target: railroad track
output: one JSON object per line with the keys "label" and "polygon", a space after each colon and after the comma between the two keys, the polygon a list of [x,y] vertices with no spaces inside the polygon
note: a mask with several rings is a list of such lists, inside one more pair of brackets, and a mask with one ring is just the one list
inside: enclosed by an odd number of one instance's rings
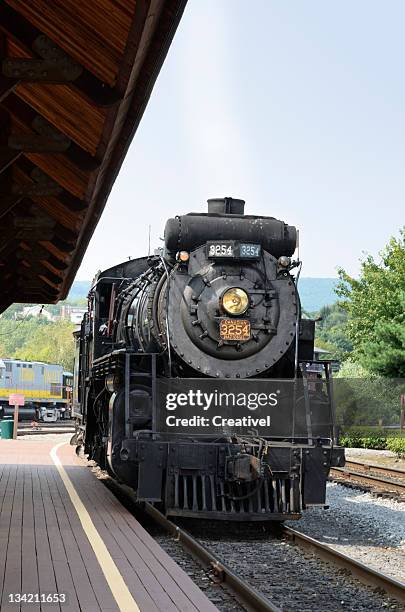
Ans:
{"label": "railroad track", "polygon": [[326,561],[331,562],[342,568],[349,570],[352,575],[366,585],[381,589],[389,595],[401,602],[405,602],[405,583],[400,582],[382,573],[377,571],[354,559],[294,529],[283,525],[281,528],[282,533],[296,542],[300,546],[312,550],[318,556]]}
{"label": "railroad track", "polygon": [[[62,420],[54,422],[38,422],[38,428],[45,429],[50,429],[63,427],[64,428],[74,428],[75,424],[75,421],[71,419],[65,419],[67,420]],[[28,430],[32,429],[31,421],[23,422],[20,421],[18,425],[19,430]]]}
{"label": "railroad track", "polygon": [[384,492],[392,496],[394,494],[405,498],[405,471],[378,465],[349,460],[343,468],[335,467],[330,470],[330,477],[337,482],[340,482],[369,487],[378,491]]}
{"label": "railroad track", "polygon": [[48,434],[46,433],[59,434],[74,433],[75,429],[74,421],[70,420],[54,422],[47,422],[41,423],[36,427],[32,427],[30,423],[19,423],[18,428],[18,435],[33,435]]}
{"label": "railroad track", "polygon": [[133,491],[125,485],[121,485],[109,477],[105,477],[102,481],[118,498],[130,510],[134,510],[137,516],[140,510],[156,524],[175,539],[185,550],[191,556],[196,559],[213,581],[226,587],[232,595],[246,610],[254,612],[281,612],[280,608],[274,604],[248,583],[236,574],[205,547],[200,544],[190,533],[174,523],[150,503],[144,503],[140,506]]}
{"label": "railroad track", "polygon": [[345,466],[350,470],[352,470],[366,473],[367,474],[371,472],[384,475],[386,477],[390,477],[394,478],[403,479],[405,484],[405,471],[397,468],[388,467],[373,463],[364,463],[359,461],[353,460],[346,460]]}
{"label": "railroad track", "polygon": [[[251,585],[247,580],[238,575],[211,550],[204,545],[187,530],[174,523],[151,504],[145,503],[141,507],[148,517],[181,544],[186,551],[199,561],[213,581],[220,583],[225,586],[245,609],[261,612],[275,612],[283,609],[269,598]],[[377,571],[354,559],[292,528],[280,524],[273,527],[277,537],[283,537],[305,551],[311,551],[317,558],[332,564],[338,568],[349,572],[352,576],[363,584],[384,593],[400,602],[405,603],[405,584]],[[119,498],[123,502],[129,503],[129,507],[140,509],[132,490],[108,478],[104,482]],[[288,587],[288,574],[285,578]]]}

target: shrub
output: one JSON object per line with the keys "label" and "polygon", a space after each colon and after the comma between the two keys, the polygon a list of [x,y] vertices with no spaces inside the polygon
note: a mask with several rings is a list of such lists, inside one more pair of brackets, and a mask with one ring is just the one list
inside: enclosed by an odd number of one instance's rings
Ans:
{"label": "shrub", "polygon": [[340,444],[347,448],[364,448],[378,450],[390,450],[405,458],[405,436],[398,436],[399,430],[371,430],[368,428],[362,428],[358,427],[343,432],[340,438]]}
{"label": "shrub", "polygon": [[387,443],[386,448],[391,451],[396,453],[399,457],[405,458],[405,437],[400,437],[402,438],[392,438],[388,440],[387,439]]}
{"label": "shrub", "polygon": [[343,434],[340,438],[340,443],[347,448],[365,448],[377,450],[382,450],[386,449],[387,445],[387,438],[383,436],[379,435],[369,435],[367,436],[359,435],[355,433],[351,433]]}

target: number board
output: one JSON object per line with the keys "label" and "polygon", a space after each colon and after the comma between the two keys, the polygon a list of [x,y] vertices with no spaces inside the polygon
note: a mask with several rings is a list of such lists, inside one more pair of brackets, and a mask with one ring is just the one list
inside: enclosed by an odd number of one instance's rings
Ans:
{"label": "number board", "polygon": [[241,243],[234,241],[207,241],[207,257],[210,259],[247,259],[252,260],[259,259],[261,254],[261,244]]}
{"label": "number board", "polygon": [[217,258],[235,258],[235,246],[236,246],[234,241],[211,241],[207,243],[207,254],[208,258],[216,259]]}
{"label": "number board", "polygon": [[257,244],[251,244],[241,243],[239,246],[239,254],[240,258],[252,259],[256,259],[260,258],[261,252],[261,245]]}
{"label": "number board", "polygon": [[220,320],[220,336],[222,340],[235,341],[246,341],[250,339],[251,334],[250,321],[245,319],[224,319],[226,318]]}

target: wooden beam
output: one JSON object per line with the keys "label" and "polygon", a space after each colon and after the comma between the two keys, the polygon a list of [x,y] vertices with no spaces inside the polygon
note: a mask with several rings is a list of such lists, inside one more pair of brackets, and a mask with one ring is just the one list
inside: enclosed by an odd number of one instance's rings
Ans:
{"label": "wooden beam", "polygon": [[[56,153],[65,152],[70,145],[70,140],[67,138],[58,138],[55,133],[55,137],[37,134],[17,133],[14,132],[10,134],[7,145],[9,150],[18,152],[51,153]],[[64,136],[60,133],[61,136]]]}
{"label": "wooden beam", "polygon": [[55,219],[59,219],[58,208],[62,217],[63,213],[68,216],[86,209],[87,203],[74,196],[63,188],[60,184],[44,172],[37,166],[23,156],[13,168],[14,174],[14,181],[17,185],[21,183],[26,187],[22,189],[26,195],[37,200],[41,198],[57,198],[58,202],[58,206],[53,206],[52,214]]}
{"label": "wooden beam", "polygon": [[[7,58],[5,73],[15,79],[19,76],[26,80],[30,80],[30,71],[34,73],[31,77],[32,82],[45,81],[50,78],[45,73],[49,73],[53,79],[53,83],[69,82],[83,95],[97,106],[106,107],[114,106],[121,101],[122,97],[119,91],[113,87],[107,86],[88,71],[78,64],[53,42],[44,35],[19,13],[3,2],[0,6],[0,22],[4,31],[25,47],[31,49],[42,58],[42,62],[47,61],[47,64],[40,64],[41,60],[31,58],[31,63],[24,65],[23,60],[17,64],[12,62],[8,64],[12,58]],[[69,66],[69,80],[63,70],[63,65],[59,59],[60,68],[52,67],[52,57],[58,58],[63,57]],[[73,70],[73,66],[80,68],[81,72]],[[23,32],[24,39],[20,40]],[[20,74],[15,74],[17,69]],[[59,80],[65,77],[65,81]],[[34,60],[37,64],[32,63]]]}
{"label": "wooden beam", "polygon": [[15,216],[13,220],[13,226],[18,229],[19,228],[23,228],[29,230],[55,228],[55,221],[48,217],[26,216]]}
{"label": "wooden beam", "polygon": [[36,244],[33,248],[29,249],[28,247],[22,246],[26,244],[24,243],[16,250],[16,255],[17,259],[25,260],[29,262],[40,262],[38,261],[49,263],[54,269],[62,271],[66,269],[69,265],[65,262],[60,260],[47,249],[39,244]]}
{"label": "wooden beam", "polygon": [[0,254],[2,251],[3,241],[8,240],[19,243],[19,242],[23,241],[29,244],[39,241],[52,241],[55,236],[54,228],[50,228],[42,229],[39,228],[35,230],[27,228],[19,228],[14,231],[14,234],[11,239],[9,229],[4,230],[3,228],[0,228]]}
{"label": "wooden beam", "polygon": [[11,253],[17,249],[18,243],[12,233],[7,233],[2,235],[0,231],[0,261],[8,257]]}
{"label": "wooden beam", "polygon": [[14,79],[8,79],[0,75],[0,102],[1,102],[8,97],[8,95],[12,93],[15,89],[17,87],[18,83],[19,82]]}
{"label": "wooden beam", "polygon": [[60,285],[62,281],[61,277],[51,272],[49,269],[38,263],[36,263],[27,268],[21,267],[19,272],[22,277],[29,278],[43,276],[47,278],[49,282],[56,286]]}
{"label": "wooden beam", "polygon": [[48,61],[44,59],[24,58],[4,58],[2,64],[2,75],[11,81],[14,79],[16,83],[20,84],[22,82],[36,83],[38,82],[52,84],[60,84],[69,83],[77,78],[77,71],[73,68],[57,62]]}
{"label": "wooden beam", "polygon": [[8,168],[20,157],[21,151],[12,149],[7,146],[0,146],[0,174]]}
{"label": "wooden beam", "polygon": [[36,197],[57,196],[61,194],[62,188],[55,181],[51,180],[45,181],[37,181],[23,184],[17,183],[12,183],[8,191],[2,191],[0,185],[0,195],[9,196],[17,196],[21,198],[30,197],[28,198]]}
{"label": "wooden beam", "polygon": [[19,196],[0,196],[0,220],[12,211],[19,203],[23,198]]}
{"label": "wooden beam", "polygon": [[11,93],[3,102],[1,106],[10,116],[14,124],[25,132],[29,133],[36,132],[39,134],[45,134],[47,130],[46,126],[57,131],[57,132],[70,141],[70,145],[63,153],[63,157],[69,161],[69,164],[74,164],[80,172],[91,173],[98,169],[100,164],[99,160],[91,155],[74,142],[66,135],[44,118],[36,113],[36,111],[14,93]]}
{"label": "wooden beam", "polygon": [[10,132],[10,119],[9,114],[0,107],[0,174],[3,172],[20,156],[21,152],[17,151],[12,151],[8,146],[8,140]]}

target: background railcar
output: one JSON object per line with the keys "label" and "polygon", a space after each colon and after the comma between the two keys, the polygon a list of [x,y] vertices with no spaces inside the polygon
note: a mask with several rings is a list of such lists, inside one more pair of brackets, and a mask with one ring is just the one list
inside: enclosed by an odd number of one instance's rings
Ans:
{"label": "background railcar", "polygon": [[12,415],[14,410],[9,404],[9,395],[16,393],[23,395],[25,399],[25,405],[19,409],[19,420],[43,420],[44,416],[51,411],[57,411],[55,415],[57,419],[70,417],[70,410],[73,374],[65,371],[61,365],[10,359],[0,359],[0,415]]}

